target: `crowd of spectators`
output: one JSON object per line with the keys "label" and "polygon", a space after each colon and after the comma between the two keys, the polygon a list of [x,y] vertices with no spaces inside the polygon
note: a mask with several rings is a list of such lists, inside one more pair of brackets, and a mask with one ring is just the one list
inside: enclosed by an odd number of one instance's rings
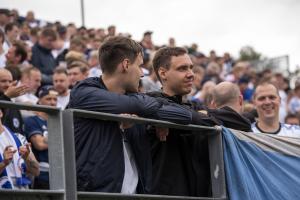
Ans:
{"label": "crowd of spectators", "polygon": [[[98,58],[98,50],[109,37],[120,36],[131,38],[130,33],[118,33],[116,27],[112,25],[107,28],[94,28],[78,27],[72,23],[65,25],[59,22],[49,23],[36,19],[34,13],[30,10],[24,18],[19,15],[17,10],[0,9],[0,100],[9,101],[34,105],[42,105],[55,106],[65,110],[69,102],[70,91],[77,83],[90,77],[100,77],[102,71]],[[263,97],[269,99],[274,98],[280,102],[274,106],[279,108],[278,123],[300,125],[300,82],[296,84],[294,89],[290,87],[289,79],[280,73],[274,73],[270,70],[258,71],[248,62],[243,62],[233,58],[229,52],[219,56],[213,49],[206,56],[196,44],[184,47],[193,65],[192,91],[184,95],[184,101],[188,101],[201,104],[209,109],[214,109],[223,103],[213,101],[217,91],[226,91],[226,85],[218,85],[224,81],[234,83],[234,88],[239,90],[243,100],[242,107],[238,112],[244,115],[253,122],[253,132],[279,133],[272,128],[278,129],[276,122],[274,127],[265,129],[261,126],[268,126],[268,121],[259,116],[260,112],[268,112],[266,106],[261,106],[262,97],[255,93],[256,86],[261,90],[275,91],[271,96]],[[43,189],[49,188],[49,174],[47,133],[47,114],[38,112],[19,111],[14,109],[4,108],[2,120],[3,125],[16,134],[22,141],[22,145],[30,148],[26,141],[30,142],[35,156],[40,163],[39,173],[34,171],[35,178],[32,188]],[[143,58],[142,70],[144,77],[140,80],[139,93],[146,93],[160,91],[163,83],[153,65],[152,61],[157,51],[163,47],[176,47],[176,42],[174,38],[170,38],[166,44],[158,45],[152,39],[152,31],[146,31],[139,42],[142,48]],[[0,149],[1,155],[5,152],[4,161],[5,166],[9,165],[14,149],[10,151],[10,158],[6,155],[9,149],[2,145]],[[36,159],[25,151],[18,156],[24,158],[25,162]],[[271,85],[261,84],[266,82]],[[259,119],[260,124],[255,123]],[[173,79],[175,85],[177,80]],[[10,131],[6,131],[8,136]]]}

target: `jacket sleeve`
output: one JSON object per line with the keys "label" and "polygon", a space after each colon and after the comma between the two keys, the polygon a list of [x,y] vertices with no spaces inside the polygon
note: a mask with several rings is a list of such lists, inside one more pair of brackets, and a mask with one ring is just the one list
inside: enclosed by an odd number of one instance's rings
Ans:
{"label": "jacket sleeve", "polygon": [[141,94],[137,94],[123,95],[110,92],[102,89],[96,88],[85,88],[87,89],[82,88],[82,89],[72,92],[70,98],[69,108],[81,109],[85,110],[102,112],[116,114],[126,113],[131,114],[135,114],[141,117],[152,118],[161,120],[165,120],[177,123],[188,124],[191,122],[191,111],[182,106],[175,104],[168,104],[166,105],[158,101],[154,98],[146,95]]}
{"label": "jacket sleeve", "polygon": [[36,51],[36,50],[33,46],[32,51],[31,64],[35,67],[41,70],[40,68],[41,66],[40,56],[38,51]]}
{"label": "jacket sleeve", "polygon": [[212,116],[207,115],[200,112],[194,111],[192,111],[192,124],[200,125],[204,126],[208,126],[221,125],[221,122],[216,119]]}

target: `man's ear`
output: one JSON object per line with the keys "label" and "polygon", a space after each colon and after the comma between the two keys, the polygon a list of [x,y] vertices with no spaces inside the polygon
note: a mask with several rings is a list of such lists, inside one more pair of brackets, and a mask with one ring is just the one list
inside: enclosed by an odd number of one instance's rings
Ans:
{"label": "man's ear", "polygon": [[239,102],[240,106],[243,106],[243,96],[241,95],[239,95]]}
{"label": "man's ear", "polygon": [[209,102],[211,106],[213,109],[217,109],[217,106],[214,98],[213,100],[212,98],[211,102]]}
{"label": "man's ear", "polygon": [[121,63],[122,72],[127,72],[129,68],[129,59],[124,59]]}
{"label": "man's ear", "polygon": [[160,67],[158,70],[158,74],[162,82],[166,80],[167,80],[166,74],[167,70],[163,67]]}

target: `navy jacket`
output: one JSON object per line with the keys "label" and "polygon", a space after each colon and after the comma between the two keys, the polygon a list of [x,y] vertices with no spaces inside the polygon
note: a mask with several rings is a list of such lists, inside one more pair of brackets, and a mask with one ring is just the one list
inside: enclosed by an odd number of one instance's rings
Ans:
{"label": "navy jacket", "polygon": [[[148,131],[151,138],[152,174],[152,180],[151,193],[161,195],[193,196],[204,197],[211,196],[211,181],[209,160],[208,143],[207,137],[204,130],[194,132],[192,131],[174,129],[170,129],[166,142],[160,142],[155,135],[152,130]],[[160,92],[153,92],[147,94],[157,98],[163,98],[167,101],[171,101],[178,104],[186,106],[196,111],[207,111],[207,116],[200,113],[197,121],[195,116],[193,116],[193,123],[206,126],[222,125],[226,127],[233,128],[237,130],[251,131],[251,125],[247,119],[246,119],[229,107],[224,107],[220,109],[208,109],[204,106],[196,102],[182,102],[182,96],[169,96]]]}
{"label": "navy jacket", "polygon": [[42,84],[52,84],[52,75],[54,70],[57,65],[56,61],[52,55],[51,50],[43,47],[36,43],[32,48],[32,53],[31,64],[40,70],[42,74]]}
{"label": "navy jacket", "polygon": [[[78,189],[85,191],[112,192],[120,192],[122,185],[124,173],[124,162],[122,140],[122,135],[117,122],[103,121],[91,119],[79,118],[74,118],[76,160],[77,180]],[[188,124],[192,122],[192,113],[187,108],[170,103],[168,104],[160,102],[154,98],[149,96],[140,94],[122,95],[110,92],[106,88],[101,78],[92,77],[80,82],[72,89],[68,108],[80,109],[94,111],[118,114],[124,113],[135,114],[139,116],[171,121],[177,123]],[[130,134],[126,134],[133,143],[141,146],[134,146],[133,149],[137,158],[136,149],[146,157],[150,155],[149,146],[143,142],[138,142],[140,137],[144,138],[143,135],[136,136],[131,134],[137,132],[143,133],[146,131],[139,131],[138,126],[134,126],[131,130],[127,130]],[[143,188],[137,192],[147,192],[148,188],[144,185],[152,181],[143,176],[150,176],[142,169],[147,168],[152,164],[143,159],[136,159],[140,177],[140,185]]]}

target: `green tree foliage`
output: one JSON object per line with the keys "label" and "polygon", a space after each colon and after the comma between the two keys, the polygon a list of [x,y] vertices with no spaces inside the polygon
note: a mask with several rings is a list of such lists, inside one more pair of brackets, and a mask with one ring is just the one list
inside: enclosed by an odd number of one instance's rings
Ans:
{"label": "green tree foliage", "polygon": [[250,46],[245,46],[243,47],[242,47],[239,53],[240,57],[239,58],[240,61],[257,61],[262,59],[262,54],[257,52],[256,52],[254,48]]}

